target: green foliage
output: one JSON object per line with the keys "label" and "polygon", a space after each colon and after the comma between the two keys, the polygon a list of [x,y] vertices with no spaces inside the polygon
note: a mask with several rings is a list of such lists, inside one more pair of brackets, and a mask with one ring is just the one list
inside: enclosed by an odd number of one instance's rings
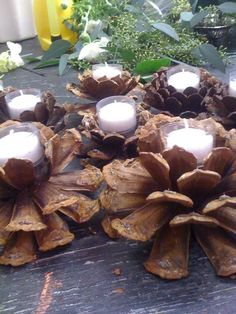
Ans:
{"label": "green foliage", "polygon": [[[166,56],[172,59],[181,61],[189,64],[198,65],[202,65],[202,60],[200,60],[191,54],[191,50],[205,42],[205,40],[195,34],[192,33],[191,30],[182,28],[179,24],[174,24],[174,25],[179,37],[179,42],[178,42],[159,31],[143,32],[136,32],[136,19],[131,13],[126,13],[121,15],[116,19],[115,23],[111,23],[112,34],[112,39],[108,46],[108,49],[110,53],[110,60],[119,60],[127,68],[131,70],[135,68],[136,64],[142,61],[152,59],[156,59],[163,56]],[[133,55],[132,59],[128,61],[123,59],[121,51],[123,47]]]}

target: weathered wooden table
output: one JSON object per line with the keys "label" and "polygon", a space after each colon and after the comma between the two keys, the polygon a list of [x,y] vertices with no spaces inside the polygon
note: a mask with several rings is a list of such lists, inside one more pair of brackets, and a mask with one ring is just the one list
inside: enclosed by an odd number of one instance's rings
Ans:
{"label": "weathered wooden table", "polygon": [[[189,266],[190,276],[180,281],[164,281],[146,272],[142,265],[148,254],[151,244],[142,244],[135,242],[122,240],[112,241],[104,234],[99,226],[99,218],[95,217],[90,225],[97,234],[92,234],[88,225],[77,225],[71,222],[71,229],[76,233],[76,240],[70,245],[52,252],[41,254],[36,262],[19,268],[0,267],[0,313],[30,314],[57,313],[82,314],[89,313],[100,314],[104,313],[117,314],[184,313],[236,313],[236,280],[220,278],[216,276],[212,267],[203,253],[194,241],[191,246]],[[72,81],[76,82],[76,71],[71,71],[62,77],[58,77],[57,68],[46,68],[48,69],[37,70],[38,74],[21,69],[11,72],[4,77],[5,86],[10,85],[20,88],[31,87],[37,87],[43,90],[51,90],[60,103],[67,101],[73,102],[77,100],[66,91],[65,84]],[[36,39],[23,42],[23,54],[33,52],[37,55],[42,54]],[[121,275],[117,276],[113,272],[115,268],[121,268]],[[5,50],[5,45],[0,45],[0,51]]]}

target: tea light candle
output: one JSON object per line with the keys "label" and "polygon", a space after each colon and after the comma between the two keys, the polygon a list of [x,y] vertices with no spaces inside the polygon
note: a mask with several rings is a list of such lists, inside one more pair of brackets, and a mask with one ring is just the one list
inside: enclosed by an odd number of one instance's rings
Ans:
{"label": "tea light candle", "polygon": [[177,91],[182,92],[188,87],[193,87],[197,89],[199,88],[200,78],[200,73],[199,69],[188,66],[182,65],[178,65],[178,66],[171,68],[167,71],[167,77],[168,85],[170,85],[174,87]]}
{"label": "tea light candle", "polygon": [[183,128],[170,132],[167,137],[167,148],[171,148],[176,145],[195,155],[198,161],[198,163],[202,163],[205,157],[212,151],[213,147],[214,138],[211,134],[207,134],[204,130],[200,129],[188,128]]}
{"label": "tea light candle", "polygon": [[232,96],[236,97],[236,71],[234,71],[230,72],[229,88],[228,91],[229,95]]}
{"label": "tea light candle", "polygon": [[30,90],[21,90],[10,93],[5,96],[7,106],[9,114],[11,119],[19,119],[21,113],[27,110],[29,110],[33,111],[37,103],[41,101],[40,92],[41,91],[32,89]]}
{"label": "tea light candle", "polygon": [[122,66],[118,65],[115,65],[102,64],[98,65],[94,65],[93,68],[93,78],[97,80],[105,76],[106,78],[110,79],[117,76],[121,75],[122,71]]}
{"label": "tea light candle", "polygon": [[125,133],[135,129],[137,121],[136,116],[136,109],[134,101],[128,97],[124,96],[112,96],[114,97],[109,97],[102,100],[97,104],[98,121],[101,129],[106,132],[111,132]]}
{"label": "tea light candle", "polygon": [[[6,163],[8,159],[13,158],[28,160],[32,161],[33,163],[37,163],[43,156],[43,150],[38,134],[34,133],[25,127],[17,129],[17,126],[13,126],[11,127],[7,127],[8,131],[5,129],[1,131],[9,133],[0,138],[0,165],[2,166]],[[27,125],[26,123],[22,125]]]}

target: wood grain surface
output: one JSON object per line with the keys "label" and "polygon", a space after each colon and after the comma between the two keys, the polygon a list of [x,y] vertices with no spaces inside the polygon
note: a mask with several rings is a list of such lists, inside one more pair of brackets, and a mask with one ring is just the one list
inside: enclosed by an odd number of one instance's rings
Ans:
{"label": "wood grain surface", "polygon": [[[146,272],[142,264],[147,257],[150,249],[150,243],[141,244],[136,242],[122,240],[112,241],[104,234],[99,225],[100,216],[96,216],[90,224],[77,225],[70,221],[70,225],[76,236],[76,240],[69,246],[47,253],[40,254],[38,260],[33,263],[20,268],[0,267],[0,313],[9,314],[30,314],[78,313],[83,314],[142,314],[177,313],[222,313],[226,314],[236,313],[236,284],[235,279],[224,279],[216,276],[213,269],[205,256],[196,243],[192,241],[190,252],[189,269],[190,273],[189,277],[180,281],[164,281]],[[76,99],[65,90],[65,84],[72,81],[76,82],[76,71],[71,71],[62,77],[58,76],[57,68],[36,70],[36,74],[23,69],[19,69],[8,74],[4,78],[5,86],[10,85],[20,88],[29,87],[37,87],[43,90],[51,90],[59,102],[70,101],[74,102]],[[37,40],[29,40],[22,43],[23,47],[23,54],[34,51],[36,56],[41,54]],[[0,44],[0,51],[5,50],[5,46]],[[27,67],[32,70],[32,65]]]}

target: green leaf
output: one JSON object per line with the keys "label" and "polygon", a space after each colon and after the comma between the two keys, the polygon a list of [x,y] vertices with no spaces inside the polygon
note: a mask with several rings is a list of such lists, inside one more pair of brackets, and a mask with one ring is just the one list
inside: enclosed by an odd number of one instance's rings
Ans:
{"label": "green leaf", "polygon": [[193,27],[194,27],[198,25],[204,18],[205,17],[206,17],[209,12],[209,10],[204,10],[198,13],[193,16],[190,22],[192,28]]}
{"label": "green leaf", "polygon": [[164,33],[177,41],[179,41],[179,37],[175,30],[169,25],[165,23],[157,22],[159,23],[155,23],[151,25],[154,27],[154,28],[159,30],[163,32]]}
{"label": "green leaf", "polygon": [[222,12],[227,14],[228,13],[229,13],[231,14],[236,13],[236,3],[232,2],[225,2],[221,4],[218,7]]}
{"label": "green leaf", "polygon": [[64,72],[66,68],[69,56],[69,54],[65,54],[61,56],[59,62],[59,74],[60,76],[63,75]]}
{"label": "green leaf", "polygon": [[132,61],[133,60],[135,56],[134,52],[130,51],[132,50],[124,49],[118,49],[118,51],[120,55],[123,60],[123,61],[128,62]]}
{"label": "green leaf", "polygon": [[29,64],[31,63],[40,62],[42,58],[43,57],[37,57],[25,56],[27,57],[23,57],[23,60]]}
{"label": "green leaf", "polygon": [[198,49],[204,59],[205,60],[216,68],[220,70],[221,72],[225,72],[225,66],[216,48],[212,45],[208,43],[204,43],[198,47]]}
{"label": "green leaf", "polygon": [[61,55],[65,54],[71,46],[71,45],[68,41],[60,39],[55,41],[54,41],[51,45],[49,49],[45,52],[42,58],[42,62],[43,62],[56,58],[61,57]]}
{"label": "green leaf", "polygon": [[40,62],[35,68],[34,66],[34,69],[38,69],[43,68],[54,66],[59,64],[59,59],[50,59],[52,60],[48,60],[44,62]]}
{"label": "green leaf", "polygon": [[157,71],[162,67],[166,67],[170,66],[171,62],[170,59],[166,58],[159,58],[161,59],[145,60],[137,64],[135,71],[136,73],[141,75],[144,76],[151,74]]}
{"label": "green leaf", "polygon": [[80,53],[80,51],[75,51],[74,53],[70,54],[69,53],[68,60],[70,60],[74,59],[78,58],[78,57]]}
{"label": "green leaf", "polygon": [[191,12],[181,12],[180,16],[180,20],[181,20],[183,26],[186,27],[191,27],[191,20],[193,16],[193,13]]}

